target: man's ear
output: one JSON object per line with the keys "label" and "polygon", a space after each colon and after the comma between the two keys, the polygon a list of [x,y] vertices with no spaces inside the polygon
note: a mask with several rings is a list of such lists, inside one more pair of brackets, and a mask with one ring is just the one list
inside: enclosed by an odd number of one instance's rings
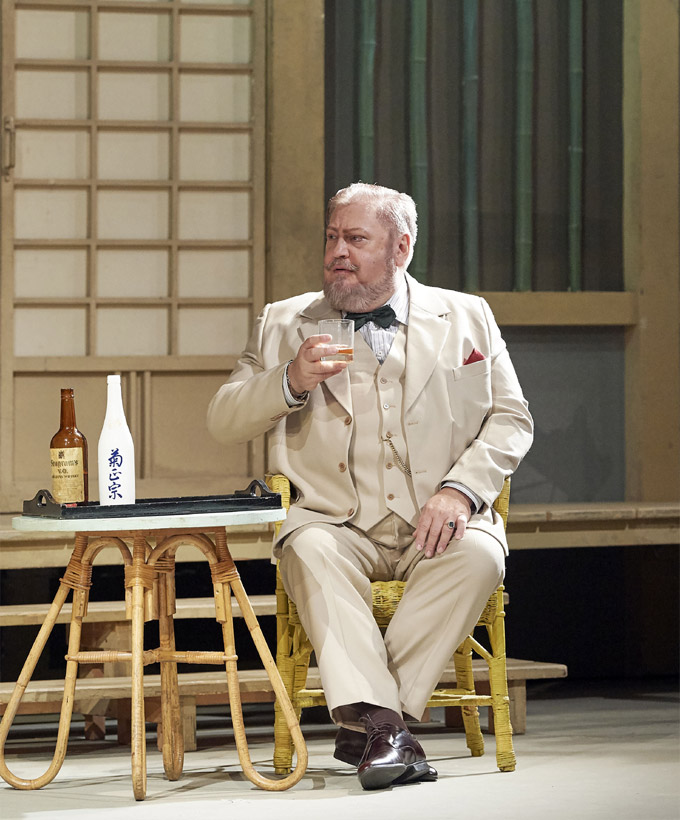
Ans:
{"label": "man's ear", "polygon": [[405,265],[409,255],[411,247],[411,238],[409,234],[404,233],[399,238],[397,244],[397,249],[395,261],[398,267]]}

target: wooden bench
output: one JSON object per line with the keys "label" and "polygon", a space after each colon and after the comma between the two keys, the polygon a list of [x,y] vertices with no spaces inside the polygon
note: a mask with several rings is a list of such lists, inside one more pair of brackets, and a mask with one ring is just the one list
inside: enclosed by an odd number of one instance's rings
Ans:
{"label": "wooden bench", "polygon": [[[77,683],[75,711],[87,716],[86,733],[93,738],[104,736],[104,717],[117,719],[119,742],[128,742],[130,680],[125,667],[109,665],[108,669],[90,668],[89,676],[81,677]],[[180,694],[187,749],[195,748],[196,705],[228,704],[225,671],[180,673]],[[124,648],[129,645],[130,624],[126,618],[124,601],[89,602],[87,616],[83,623],[83,639],[94,647],[104,645],[108,648]],[[526,681],[530,680],[566,677],[567,670],[565,665],[513,659],[508,659],[508,681],[512,721],[515,732],[519,734],[526,732]],[[58,713],[60,709],[63,680],[33,681],[25,693],[19,714]],[[50,606],[46,604],[0,606],[0,626],[41,625]],[[240,670],[241,689],[244,702],[270,702],[274,700],[273,690],[264,670]],[[214,598],[177,598],[175,619],[214,619]],[[148,703],[147,715],[149,722],[158,722],[160,675],[145,675],[145,692]],[[255,595],[250,598],[256,617],[271,616],[276,612],[275,595]],[[488,667],[480,660],[473,663],[480,693],[488,692]],[[13,683],[1,683],[0,688],[0,713],[3,713],[13,688]],[[455,686],[455,672],[452,663],[446,669],[441,681],[443,686]],[[65,603],[56,623],[69,624],[71,616],[71,603]],[[321,687],[317,668],[311,666],[308,678],[308,688]],[[458,726],[458,710],[450,707],[447,711],[447,725]],[[240,618],[239,604],[232,600],[232,615]]]}
{"label": "wooden bench", "polygon": [[[73,712],[84,714],[104,714],[118,720],[118,742],[123,743],[129,742],[129,704],[131,696],[131,684],[129,676],[112,677],[87,677],[78,679]],[[180,702],[186,750],[196,749],[196,705],[229,704],[225,670],[208,672],[179,673]],[[511,716],[514,732],[520,734],[526,731],[526,681],[531,680],[566,677],[568,671],[564,665],[511,659],[507,663]],[[59,712],[63,693],[63,680],[34,681],[27,687],[18,714],[50,714]],[[239,671],[242,702],[273,702],[275,698],[271,684],[264,669]],[[146,718],[149,722],[160,724],[160,675],[144,675]],[[480,692],[488,691],[488,667],[483,660],[474,660],[475,680]],[[3,713],[14,687],[14,683],[0,683],[0,713]],[[309,667],[308,688],[319,688],[321,684],[317,667]],[[455,671],[451,663],[442,677],[441,684],[447,686],[455,686]],[[447,725],[457,725],[457,721],[447,716]],[[451,713],[457,714],[459,710],[451,707]]]}

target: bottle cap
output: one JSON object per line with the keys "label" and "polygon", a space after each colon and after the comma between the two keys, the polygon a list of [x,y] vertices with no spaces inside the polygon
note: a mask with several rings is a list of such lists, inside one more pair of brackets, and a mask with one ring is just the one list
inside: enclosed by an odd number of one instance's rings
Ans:
{"label": "bottle cap", "polygon": [[107,384],[120,384],[121,379],[120,375],[108,375],[107,378]]}

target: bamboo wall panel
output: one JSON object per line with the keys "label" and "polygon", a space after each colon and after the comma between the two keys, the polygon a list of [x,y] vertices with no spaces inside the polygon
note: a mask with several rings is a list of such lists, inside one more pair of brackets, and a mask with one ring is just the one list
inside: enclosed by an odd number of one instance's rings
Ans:
{"label": "bamboo wall panel", "polygon": [[[622,290],[621,220],[621,28],[622,6],[615,0],[584,4],[579,0],[431,0],[424,5],[410,0],[375,0],[368,5],[354,0],[327,0],[327,133],[326,190],[329,195],[358,178],[410,191],[426,218],[425,267],[418,257],[410,269],[429,283],[469,290]],[[422,30],[426,37],[425,90],[416,87],[412,73],[413,38]],[[425,131],[427,175],[410,164],[414,145]],[[373,54],[372,110],[367,113],[366,59]],[[360,31],[369,9],[375,8],[375,42]],[[372,164],[366,157],[369,124],[374,124]],[[418,14],[425,8],[425,27]]]}

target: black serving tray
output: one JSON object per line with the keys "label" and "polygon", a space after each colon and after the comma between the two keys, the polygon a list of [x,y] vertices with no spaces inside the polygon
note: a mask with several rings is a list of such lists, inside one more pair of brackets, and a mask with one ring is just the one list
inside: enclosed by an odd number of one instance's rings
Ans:
{"label": "black serving tray", "polygon": [[77,520],[93,518],[118,518],[138,516],[168,515],[219,512],[252,511],[281,508],[281,494],[272,492],[262,480],[253,480],[246,490],[237,491],[230,495],[141,499],[134,504],[110,505],[102,505],[98,502],[81,502],[71,505],[58,503],[47,489],[39,490],[33,499],[23,501],[23,515],[28,516],[66,520]]}

